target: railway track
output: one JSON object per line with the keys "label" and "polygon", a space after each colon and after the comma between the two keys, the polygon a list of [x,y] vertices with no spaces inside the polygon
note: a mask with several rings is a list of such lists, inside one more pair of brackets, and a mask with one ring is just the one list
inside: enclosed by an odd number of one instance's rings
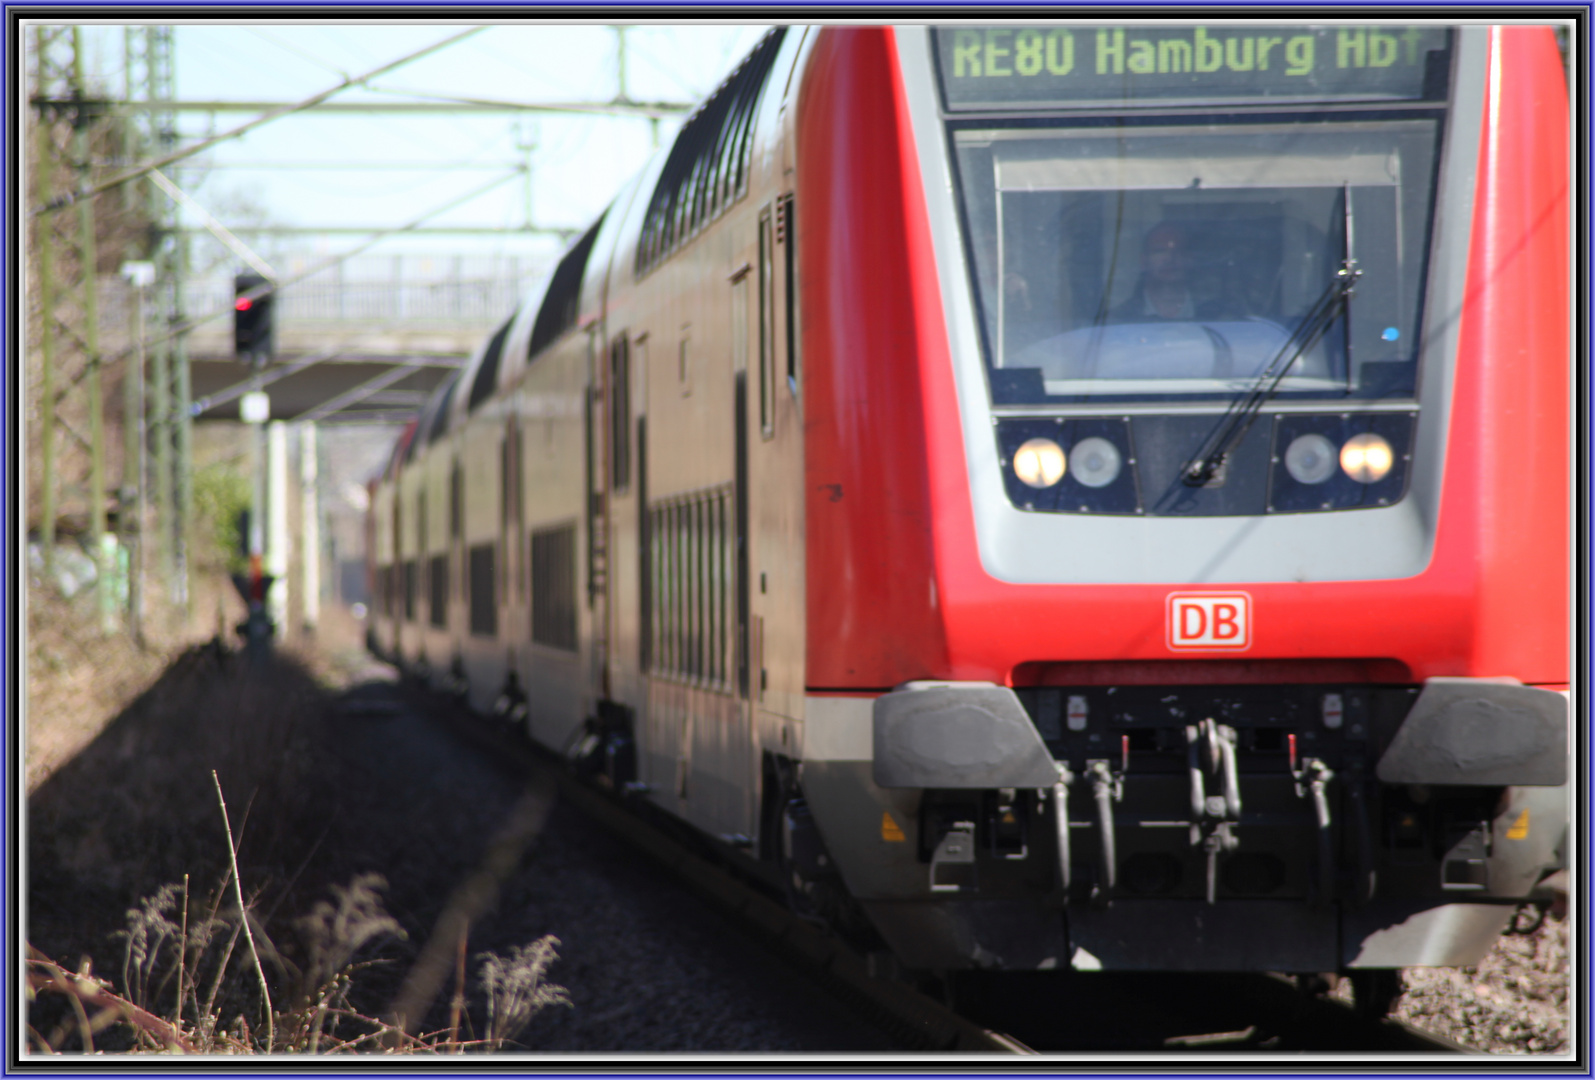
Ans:
{"label": "railway track", "polygon": [[945,983],[941,1001],[897,979],[876,976],[868,960],[833,934],[800,918],[731,866],[717,864],[608,793],[578,778],[554,755],[450,701],[418,689],[411,692],[428,700],[429,712],[447,721],[468,741],[556,785],[562,798],[661,866],[703,899],[908,1051],[1004,1055],[1151,1051],[1261,1055],[1307,1052],[1465,1054],[1471,1049],[1396,1020],[1364,1018],[1343,1002],[1301,991],[1289,977],[1264,974],[1134,976],[1114,973],[962,973]]}

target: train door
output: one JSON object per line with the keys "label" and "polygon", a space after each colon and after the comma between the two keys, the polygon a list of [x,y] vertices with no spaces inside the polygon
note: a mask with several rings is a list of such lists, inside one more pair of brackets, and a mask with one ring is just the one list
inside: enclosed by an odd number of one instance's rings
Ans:
{"label": "train door", "polygon": [[609,505],[608,420],[605,398],[607,367],[602,356],[604,349],[599,327],[595,326],[588,331],[588,375],[584,414],[584,466],[586,501],[587,581],[586,595],[589,612],[589,695],[594,704],[589,714],[596,713],[596,703],[608,699],[610,635],[609,543],[610,535]]}
{"label": "train door", "polygon": [[452,665],[459,657],[463,647],[463,628],[467,619],[468,601],[466,574],[465,538],[464,476],[458,449],[461,440],[457,437],[450,440],[448,445],[451,456],[448,471],[449,530],[448,534],[446,571],[450,578],[446,601],[449,654],[446,661]]}
{"label": "train door", "polygon": [[598,720],[615,746],[623,747],[626,761],[610,763],[613,781],[623,783],[635,779],[633,740],[638,729],[637,718],[646,695],[641,676],[642,601],[643,583],[641,556],[643,501],[637,441],[645,432],[645,422],[639,414],[646,399],[642,386],[645,374],[637,360],[646,356],[646,339],[634,345],[627,330],[611,332],[602,361],[602,397],[605,500],[608,535],[606,569],[608,629],[605,638],[608,646]]}
{"label": "train door", "polygon": [[402,575],[402,504],[400,478],[396,475],[387,490],[391,501],[388,525],[389,548],[388,581],[386,608],[389,620],[390,640],[388,644],[393,658],[401,663],[403,659],[403,640],[402,629],[403,607],[401,587]]}
{"label": "train door", "polygon": [[731,276],[731,319],[733,386],[734,492],[733,540],[734,612],[731,620],[735,636],[733,674],[733,690],[738,704],[737,715],[741,732],[751,736],[744,741],[745,761],[743,817],[750,822],[756,820],[761,758],[751,687],[750,644],[751,640],[750,523],[750,427],[749,362],[754,300],[750,297],[760,279],[746,263]]}
{"label": "train door", "polygon": [[524,534],[524,513],[522,483],[523,466],[519,412],[512,405],[505,420],[501,444],[499,548],[499,634],[504,647],[506,673],[515,673],[517,644],[522,635],[525,588],[525,555],[521,538]]}
{"label": "train door", "polygon": [[745,407],[740,414],[745,429],[746,515],[746,595],[738,594],[745,672],[739,669],[739,683],[744,680],[755,737],[754,757],[801,760],[804,683],[805,607],[801,383],[795,245],[795,204],[786,193],[760,211],[754,281],[756,292],[756,369],[749,372]]}

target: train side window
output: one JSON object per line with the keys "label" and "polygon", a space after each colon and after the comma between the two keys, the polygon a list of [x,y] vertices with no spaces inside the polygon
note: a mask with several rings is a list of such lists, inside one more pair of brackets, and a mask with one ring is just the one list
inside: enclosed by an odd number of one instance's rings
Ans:
{"label": "train side window", "polygon": [[574,521],[534,531],[530,538],[532,578],[531,630],[533,642],[570,652],[577,649],[576,537],[577,527]]}
{"label": "train side window", "polygon": [[494,590],[495,574],[495,544],[490,543],[474,546],[469,551],[468,597],[469,603],[469,629],[474,636],[496,636],[496,599]]}
{"label": "train side window", "polygon": [[613,491],[622,492],[629,488],[631,465],[630,430],[630,358],[628,338],[623,334],[613,340],[610,351],[609,392],[609,423],[611,442],[611,483]]}
{"label": "train side window", "polygon": [[512,435],[509,425],[506,425],[505,433],[500,443],[500,532],[506,530],[510,522],[512,491],[512,468],[511,464],[512,446]]}
{"label": "train side window", "polygon": [[447,626],[448,580],[446,555],[439,554],[429,557],[426,575],[429,598],[430,622],[433,627],[441,629]]}
{"label": "train side window", "polygon": [[731,332],[733,373],[740,374],[746,371],[748,358],[748,272],[749,268],[745,264],[732,279]]}
{"label": "train side window", "polygon": [[782,247],[783,293],[783,332],[786,360],[786,374],[789,391],[796,397],[798,393],[798,380],[797,287],[795,269],[795,208],[792,194],[786,194],[777,201],[776,241]]}
{"label": "train side window", "polygon": [[715,488],[677,497],[652,506],[647,512],[649,549],[647,618],[650,628],[648,651],[649,669],[656,674],[731,693],[730,673],[731,648],[730,605],[733,560],[731,522],[733,490],[730,484]]}
{"label": "train side window", "polygon": [[[513,419],[510,425],[510,433],[512,448],[510,463],[512,472],[513,528],[512,537],[522,537],[525,532],[524,463],[523,431],[518,419]],[[518,551],[518,543],[512,543],[507,550],[515,551],[516,595],[524,600],[526,592],[526,560],[523,553]]]}
{"label": "train side window", "polygon": [[423,576],[423,581],[419,588],[430,588],[430,583],[424,580],[429,572],[430,564],[427,558],[428,552],[427,502],[426,493],[424,488],[417,495],[416,527],[417,537],[417,554],[420,561],[418,571]]}
{"label": "train side window", "polygon": [[692,357],[690,343],[690,324],[682,327],[678,353],[678,379],[681,396],[685,397],[691,395],[693,391]]}
{"label": "train side window", "polygon": [[[507,426],[505,433],[500,440],[499,480],[500,526],[497,543],[501,542],[509,523],[510,503],[510,464],[511,446]],[[497,602],[507,602],[508,578],[509,569],[508,562],[509,554],[506,549],[504,557],[495,560],[497,572],[493,583]]]}
{"label": "train side window", "polygon": [[[646,416],[638,416],[636,420],[637,468],[637,503],[639,510],[639,590],[639,667],[646,673],[652,669],[654,644],[652,573],[653,561],[653,518],[648,508],[647,434]],[[646,402],[646,391],[639,387],[639,398]]]}
{"label": "train side window", "polygon": [[774,328],[774,248],[771,210],[767,208],[761,211],[759,218],[758,284],[759,294],[759,404],[761,433],[764,439],[772,439],[774,432],[775,339]]}
{"label": "train side window", "polygon": [[450,539],[456,541],[460,540],[463,529],[463,479],[460,465],[457,460],[451,468],[449,493],[450,505]]}
{"label": "train side window", "polygon": [[[451,466],[449,482],[449,532],[451,545],[456,551],[463,536],[464,502],[464,490],[462,468],[457,459]],[[463,581],[463,566],[455,557],[450,557],[450,575],[459,575],[458,580]]]}

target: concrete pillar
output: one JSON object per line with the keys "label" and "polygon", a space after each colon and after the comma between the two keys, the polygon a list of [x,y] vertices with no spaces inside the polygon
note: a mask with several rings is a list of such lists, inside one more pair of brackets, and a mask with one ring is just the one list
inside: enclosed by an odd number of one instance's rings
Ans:
{"label": "concrete pillar", "polygon": [[303,573],[302,600],[303,624],[306,631],[314,631],[319,618],[321,548],[319,524],[317,425],[310,421],[300,425],[301,507],[302,538],[300,547]]}
{"label": "concrete pillar", "polygon": [[276,579],[267,597],[267,613],[281,634],[286,632],[289,588],[288,463],[287,425],[280,420],[267,423],[267,469],[265,572]]}

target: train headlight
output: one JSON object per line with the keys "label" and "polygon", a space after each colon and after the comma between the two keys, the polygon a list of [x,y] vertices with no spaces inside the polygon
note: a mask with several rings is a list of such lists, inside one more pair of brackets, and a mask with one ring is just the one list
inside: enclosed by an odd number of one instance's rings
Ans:
{"label": "train headlight", "polygon": [[1056,442],[1046,438],[1033,438],[1024,443],[1014,452],[1012,462],[1015,474],[1021,482],[1032,488],[1041,489],[1053,486],[1062,478],[1066,470],[1066,458],[1063,450]]}
{"label": "train headlight", "polygon": [[1364,484],[1371,484],[1382,480],[1390,471],[1394,462],[1394,453],[1388,441],[1379,435],[1369,432],[1353,436],[1342,446],[1339,457],[1341,467],[1352,479]]}
{"label": "train headlight", "polygon": [[[1290,443],[1284,454],[1284,462],[1289,475],[1298,482],[1305,485],[1316,485],[1324,482],[1333,474],[1336,458],[1334,444],[1326,437],[1315,432],[1298,436]],[[1344,453],[1340,461],[1345,462]]]}
{"label": "train headlight", "polygon": [[1119,476],[1122,465],[1122,457],[1117,447],[1108,439],[1093,436],[1083,439],[1075,444],[1068,456],[1073,465],[1073,477],[1082,485],[1093,488],[1100,488],[1109,485]]}

